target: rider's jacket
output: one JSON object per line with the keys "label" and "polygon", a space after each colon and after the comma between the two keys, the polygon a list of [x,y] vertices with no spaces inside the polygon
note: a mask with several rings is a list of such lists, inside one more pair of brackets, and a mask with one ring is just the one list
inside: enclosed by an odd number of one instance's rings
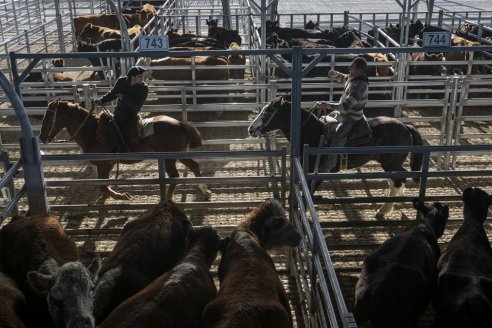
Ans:
{"label": "rider's jacket", "polygon": [[337,75],[333,79],[339,83],[345,83],[344,89],[340,99],[339,103],[333,105],[332,108],[340,112],[340,121],[353,120],[359,121],[363,116],[363,111],[368,99],[368,79],[366,75],[361,76],[353,79],[349,74],[344,74],[336,71]]}
{"label": "rider's jacket", "polygon": [[[118,79],[112,89],[102,97],[100,99],[102,103],[108,102],[118,98],[117,104],[114,112],[123,112],[126,114],[137,114],[140,110],[146,100],[148,93],[149,89],[148,85],[144,82],[136,85],[130,86],[130,79],[124,76]],[[120,100],[117,96],[121,93],[122,97]]]}

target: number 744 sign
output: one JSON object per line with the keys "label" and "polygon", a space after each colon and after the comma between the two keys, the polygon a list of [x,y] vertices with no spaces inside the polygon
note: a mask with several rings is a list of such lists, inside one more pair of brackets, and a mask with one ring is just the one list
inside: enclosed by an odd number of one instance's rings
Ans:
{"label": "number 744 sign", "polygon": [[441,31],[439,32],[424,32],[423,35],[422,46],[425,47],[446,47],[451,45],[451,33],[446,31]]}

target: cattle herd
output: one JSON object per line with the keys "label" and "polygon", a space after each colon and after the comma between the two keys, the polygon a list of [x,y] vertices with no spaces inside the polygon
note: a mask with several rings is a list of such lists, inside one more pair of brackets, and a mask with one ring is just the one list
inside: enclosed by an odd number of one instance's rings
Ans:
{"label": "cattle herd", "polygon": [[[97,257],[88,268],[80,262],[76,244],[64,231],[55,215],[41,215],[29,217],[15,217],[0,230],[0,327],[96,327],[244,327],[283,328],[294,327],[288,297],[267,250],[280,246],[296,247],[303,237],[288,220],[285,211],[277,199],[268,199],[246,214],[244,220],[226,238],[220,238],[217,231],[210,226],[194,227],[181,209],[173,201],[163,201],[126,224],[112,252],[102,261]],[[449,216],[449,206],[436,202],[428,206],[418,199],[413,200],[418,218],[400,233],[390,238],[365,258],[355,290],[354,315],[359,325],[371,320],[372,327],[416,327],[420,315],[432,304],[434,311],[434,326],[440,328],[466,327],[487,328],[492,327],[492,251],[484,226],[492,196],[478,188],[468,188],[462,193],[464,222],[441,253],[437,240],[443,235]],[[221,254],[218,269],[218,291],[210,270],[219,252]]]}
{"label": "cattle herd", "polygon": [[[165,70],[169,66],[179,66],[189,67],[193,64],[197,66],[195,80],[215,80],[244,79],[244,66],[246,62],[245,55],[229,55],[227,56],[197,56],[192,59],[190,57],[140,58],[136,64],[148,66],[160,66],[161,70],[150,69],[146,78],[151,78],[170,81],[192,80],[192,71],[188,69],[178,70]],[[122,36],[118,19],[115,14],[95,14],[74,17],[74,35],[77,42],[77,52],[119,52],[121,48],[121,40]],[[169,50],[174,51],[205,50],[236,50],[241,49],[242,39],[237,30],[229,30],[218,26],[217,19],[207,19],[208,32],[207,36],[202,36],[191,33],[182,33],[174,28],[169,28],[166,33],[169,38]],[[123,14],[129,37],[136,40],[135,46],[139,46],[137,36],[146,34],[144,28],[156,15],[156,8],[150,3],[145,3],[141,8],[133,12]],[[114,62],[104,57],[88,59],[93,67],[115,67],[116,75],[120,76],[120,64],[117,58]],[[103,80],[104,71],[98,70],[91,75],[93,79],[96,75]],[[227,65],[242,65],[242,67],[228,69]],[[212,67],[219,65],[219,69]]]}
{"label": "cattle herd", "polygon": [[[288,220],[284,209],[277,199],[268,199],[245,215],[244,221],[236,227],[229,236],[220,239],[216,230],[210,226],[194,227],[181,209],[173,201],[162,201],[125,226],[113,250],[103,262],[96,258],[88,268],[81,263],[75,242],[65,233],[55,215],[44,215],[25,217],[15,217],[0,230],[0,327],[168,327],[279,327],[293,327],[293,322],[288,297],[267,250],[280,246],[296,247],[302,239],[300,234]],[[210,270],[219,251],[222,255],[217,272],[220,286],[218,292]]]}
{"label": "cattle herd", "polygon": [[[306,48],[353,48],[357,48],[372,47],[377,43],[390,47],[395,45],[387,40],[386,36],[380,34],[375,39],[373,30],[368,31],[367,41],[364,40],[360,31],[349,27],[334,27],[324,30],[319,28],[319,25],[310,21],[306,24],[305,29],[280,27],[278,22],[267,21],[266,27],[267,45],[271,48],[291,48],[295,46]],[[411,54],[411,61],[440,61],[435,65],[425,66],[409,65],[409,75],[421,75],[466,74],[467,66],[456,64],[446,64],[446,61],[467,61],[471,59],[469,51],[455,51],[451,52],[426,53],[416,52]],[[391,76],[394,72],[392,67],[388,63],[391,59],[386,54],[376,53],[361,54],[369,63],[368,76]],[[481,44],[477,40],[477,26],[466,23],[451,37],[451,46],[476,46]],[[409,39],[400,43],[411,46],[421,46],[424,32],[446,31],[436,26],[425,25],[419,20],[411,23],[409,29]],[[390,25],[382,29],[392,40],[399,40],[401,28],[399,24],[395,25]],[[325,76],[330,67],[319,66],[313,69],[306,77]],[[335,62],[351,62],[357,54],[339,54],[335,55]],[[490,65],[474,65],[472,73],[491,73]],[[492,41],[492,33],[485,30],[482,35],[484,40]],[[287,63],[291,62],[291,55],[279,55],[279,59]],[[310,63],[317,55],[303,56],[303,62]],[[347,73],[349,66],[342,66],[336,69]],[[281,77],[286,77],[285,73],[279,71],[274,73]],[[332,60],[329,56],[322,60],[329,62]],[[484,59],[477,53],[475,58]]]}

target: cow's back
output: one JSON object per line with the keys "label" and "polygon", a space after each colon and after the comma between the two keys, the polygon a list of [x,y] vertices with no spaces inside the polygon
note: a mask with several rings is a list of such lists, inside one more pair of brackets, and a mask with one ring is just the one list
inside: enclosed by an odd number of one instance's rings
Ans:
{"label": "cow's back", "polygon": [[436,287],[436,277],[437,273],[436,264],[440,254],[436,238],[430,227],[421,221],[414,223],[400,234],[387,240],[375,251],[365,258],[360,276],[355,289],[355,301],[354,314],[359,324],[371,318],[384,318],[389,322],[399,323],[414,320],[427,308]]}
{"label": "cow's back", "polygon": [[466,327],[483,328],[492,326],[492,249],[486,233],[482,225],[477,222],[469,222],[473,224],[463,224],[450,241],[438,262],[439,277],[438,282],[438,295],[436,305],[436,327]]}
{"label": "cow's back", "polygon": [[157,277],[171,268],[183,257],[188,246],[188,234],[191,228],[191,224],[184,214],[176,206],[173,202],[167,201],[156,206],[125,226],[121,235],[114,249],[106,260],[101,269],[94,293],[94,312],[97,325],[119,304],[145,287]]}
{"label": "cow's back", "polygon": [[63,230],[57,217],[50,215],[48,216],[37,216],[26,218],[20,218],[13,220],[0,230],[1,269],[10,275],[23,287],[27,272],[38,269],[41,264],[47,259],[51,257],[60,265],[67,262],[79,260],[79,256],[77,246]]}
{"label": "cow's back", "polygon": [[204,327],[253,327],[271,328],[292,327],[292,319],[287,295],[275,269],[273,261],[268,254],[249,233],[242,231],[233,235],[232,239],[223,251],[218,273],[220,282],[220,287],[218,296],[208,304],[203,313]]}

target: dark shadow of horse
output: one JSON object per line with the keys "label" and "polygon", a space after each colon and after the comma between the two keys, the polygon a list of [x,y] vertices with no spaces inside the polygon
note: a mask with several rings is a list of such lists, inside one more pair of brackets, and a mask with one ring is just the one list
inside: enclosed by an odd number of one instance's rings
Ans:
{"label": "dark shadow of horse", "polygon": [[[99,117],[77,104],[67,101],[56,100],[49,103],[43,119],[40,136],[40,140],[44,143],[51,142],[64,127],[72,138],[82,149],[86,153],[104,153],[109,152],[110,145],[100,143],[96,137],[96,132],[99,122]],[[130,152],[177,152],[199,147],[203,145],[203,140],[201,135],[195,127],[189,124],[164,115],[153,116],[154,131],[153,135],[143,138],[137,143],[128,145]],[[130,195],[126,193],[118,193],[106,185],[100,185],[102,194],[96,203],[104,203],[107,198],[122,199],[131,199]],[[99,179],[107,179],[115,161],[107,160],[90,161],[96,166]],[[179,176],[176,166],[176,159],[165,159],[165,170],[169,177],[175,178]],[[197,176],[201,176],[199,164],[191,159],[178,159]],[[172,200],[176,185],[170,183],[166,195],[167,199]],[[210,192],[205,184],[198,184],[205,198],[210,199]],[[138,160],[122,160],[121,163],[128,164],[139,162]]]}
{"label": "dark shadow of horse", "polygon": [[[372,137],[366,142],[357,146],[419,146],[423,144],[422,137],[416,128],[402,123],[393,118],[382,116],[369,119],[369,125],[372,130]],[[248,132],[250,136],[257,137],[275,130],[280,130],[290,142],[291,110],[291,102],[286,101],[281,97],[277,97],[265,106],[249,127]],[[372,160],[378,161],[385,172],[398,171],[406,171],[403,165],[409,153],[405,153],[371,154],[349,154],[346,169],[351,169],[359,167]],[[301,108],[301,123],[300,142],[302,146],[306,144],[312,147],[318,147],[321,135],[325,133],[325,125],[310,111]],[[403,196],[406,178],[391,178],[389,182],[389,197]],[[422,164],[422,153],[412,153],[410,157],[410,167],[412,171],[420,171]],[[376,217],[381,218],[389,216],[393,210],[395,203],[390,202],[383,205],[378,211]],[[312,155],[309,160],[309,172],[314,172],[316,158]],[[338,172],[340,168],[340,159],[337,164],[331,172]],[[414,179],[415,183],[419,181],[418,177]]]}

